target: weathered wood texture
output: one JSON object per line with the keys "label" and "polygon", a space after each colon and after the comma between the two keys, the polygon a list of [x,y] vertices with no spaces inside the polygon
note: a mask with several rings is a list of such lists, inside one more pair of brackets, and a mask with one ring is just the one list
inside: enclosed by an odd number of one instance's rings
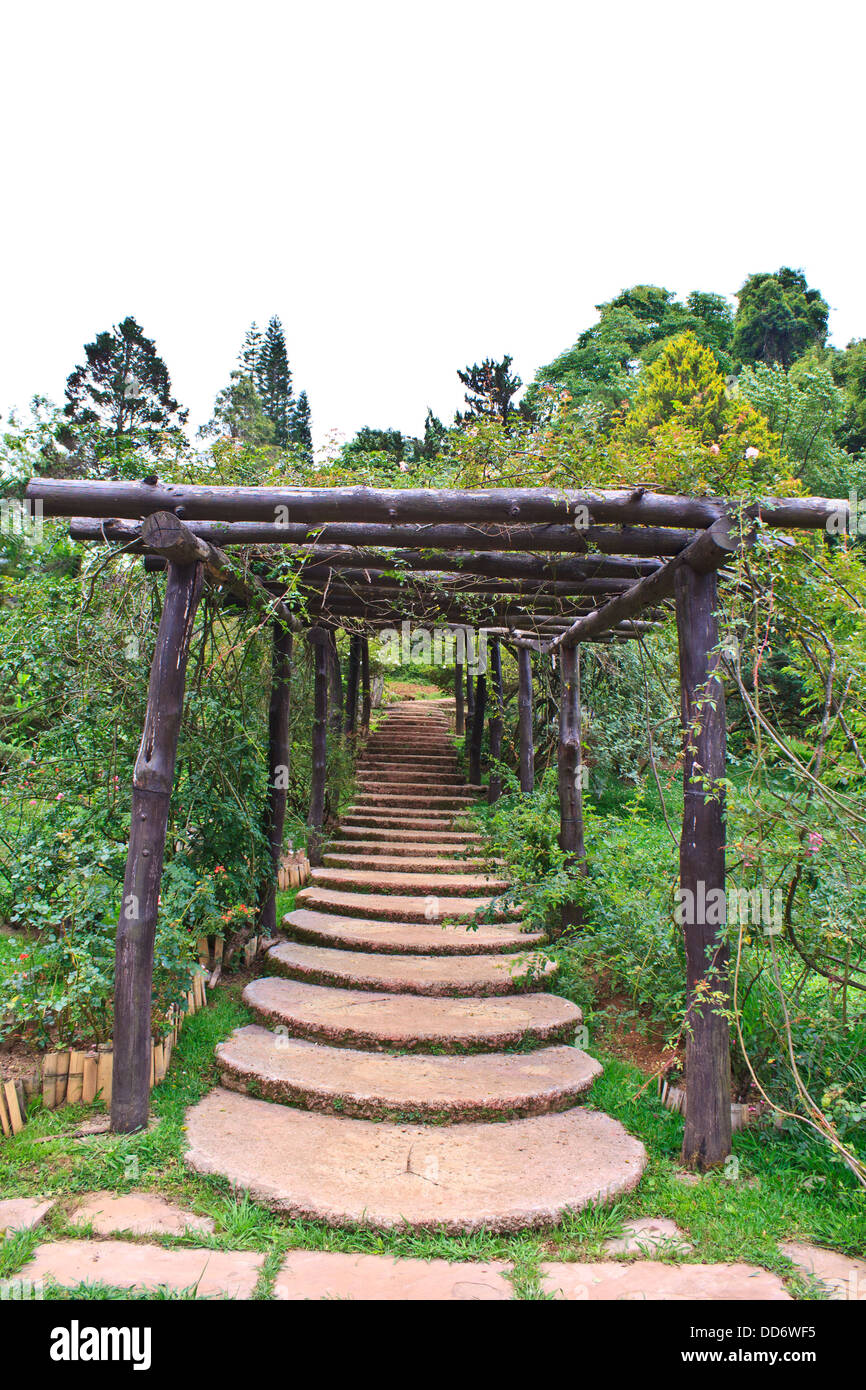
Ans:
{"label": "weathered wood texture", "polygon": [[269,863],[261,885],[259,903],[259,924],[263,936],[276,935],[276,903],[277,883],[287,803],[290,753],[291,678],[293,642],[292,633],[278,621],[273,622],[271,680],[268,731],[268,790],[265,808],[264,829],[269,851]]}
{"label": "weathered wood texture", "polygon": [[676,598],[684,740],[684,811],[680,851],[680,887],[685,903],[684,931],[688,998],[688,1030],[686,1036],[686,1120],[682,1155],[685,1165],[703,1170],[722,1165],[731,1148],[731,1112],[729,1026],[724,1012],[729,1006],[729,958],[726,921],[714,920],[713,905],[725,900],[725,815],[726,731],[724,691],[719,673],[716,575],[685,567],[677,574]]}
{"label": "weathered wood texture", "polygon": [[[579,651],[575,648],[567,648],[559,651],[560,686],[558,756],[558,779],[560,810],[560,848],[569,855],[569,863],[576,875],[585,872],[585,857],[581,771],[581,722],[579,672]],[[566,904],[562,910],[562,928],[579,924],[582,915],[577,904]]]}
{"label": "weathered wood texture", "polygon": [[455,661],[454,672],[455,712],[455,734],[461,737],[465,736],[464,676],[464,663],[460,661]]}
{"label": "weathered wood texture", "polygon": [[364,737],[370,732],[371,708],[370,663],[369,639],[364,635],[361,639],[360,655],[361,667],[361,730]]}
{"label": "weathered wood texture", "polygon": [[344,731],[347,737],[353,738],[356,732],[357,722],[359,679],[360,675],[361,639],[358,635],[352,635],[349,640],[349,654],[347,666],[345,713]]}
{"label": "weathered wood texture", "polygon": [[519,751],[519,777],[521,792],[527,795],[534,790],[535,775],[534,770],[533,693],[532,656],[527,648],[518,648],[517,653],[518,675],[518,729]]}
{"label": "weathered wood texture", "polygon": [[489,726],[490,767],[488,781],[488,804],[494,804],[502,795],[502,779],[499,765],[502,753],[503,719],[503,700],[500,640],[494,636],[488,640],[488,650],[492,695]]}
{"label": "weathered wood texture", "polygon": [[327,767],[328,702],[329,678],[331,663],[329,633],[322,629],[312,629],[308,635],[314,654],[314,686],[311,783],[308,822],[308,857],[312,866],[321,865]]}
{"label": "weathered wood texture", "polygon": [[[392,524],[396,522],[439,523],[564,524],[575,526],[584,513],[590,522],[656,526],[707,527],[726,512],[730,503],[720,498],[699,498],[656,493],[643,489],[568,490],[552,488],[448,489],[379,489],[367,487],[290,487],[220,486],[33,478],[26,487],[28,500],[42,500],[45,516],[140,517],[159,510],[172,511],[184,520],[266,521],[273,524],[359,521]],[[845,499],[762,499],[756,506],[766,523],[786,527],[824,527],[830,514],[849,508]]]}
{"label": "weathered wood texture", "polygon": [[487,695],[487,686],[486,675],[479,672],[475,682],[470,741],[468,775],[470,784],[477,785],[481,783],[481,764]]}
{"label": "weathered wood texture", "polygon": [[154,943],[165,841],[183,705],[187,663],[195,616],[203,586],[202,564],[169,564],[164,603],[151,669],[143,734],[133,773],[130,832],[122,901],[115,946],[114,1043],[114,1078],[111,1105],[111,1129],[120,1133],[131,1133],[147,1124],[151,1068],[151,1003]]}

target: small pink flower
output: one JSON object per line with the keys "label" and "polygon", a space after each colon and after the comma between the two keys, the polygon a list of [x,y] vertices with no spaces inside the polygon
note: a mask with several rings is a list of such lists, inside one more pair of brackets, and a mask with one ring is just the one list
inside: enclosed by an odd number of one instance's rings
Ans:
{"label": "small pink flower", "polygon": [[34,806],[38,804],[36,799],[32,799],[29,801],[29,805]]}
{"label": "small pink flower", "polygon": [[720,452],[720,447],[716,442],[710,446],[710,453],[717,456]]}
{"label": "small pink flower", "polygon": [[59,801],[63,799],[65,794],[63,792],[59,792],[56,797],[56,800]]}
{"label": "small pink flower", "polygon": [[755,446],[751,446],[746,449],[745,454],[746,459],[756,459],[760,457],[759,451]]}
{"label": "small pink flower", "polygon": [[824,842],[824,836],[819,832],[813,831],[808,834],[809,850],[810,854],[815,854],[819,852]]}

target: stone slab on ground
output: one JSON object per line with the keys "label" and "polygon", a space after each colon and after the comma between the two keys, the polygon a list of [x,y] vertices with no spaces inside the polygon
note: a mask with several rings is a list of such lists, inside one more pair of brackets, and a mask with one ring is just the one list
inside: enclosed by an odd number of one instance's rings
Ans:
{"label": "stone slab on ground", "polygon": [[199,1173],[224,1175],[234,1187],[293,1218],[323,1221],[332,1225],[358,1224],[376,1229],[441,1227],[447,1234],[478,1230],[510,1231],[556,1223],[564,1214],[635,1188],[646,1164],[645,1148],[610,1116],[583,1108],[521,1120],[450,1125],[396,1124],[310,1113],[217,1088],[187,1113],[188,1165]]}
{"label": "stone slab on ground", "polygon": [[758,1267],[746,1264],[669,1264],[656,1260],[625,1262],[618,1261],[591,1263],[546,1263],[541,1266],[543,1290],[557,1298],[586,1301],[616,1300],[639,1301],[713,1301],[722,1300],[783,1301],[791,1299],[780,1278]]}
{"label": "stone slab on ground", "polygon": [[196,1297],[249,1299],[254,1291],[264,1259],[262,1254],[244,1251],[222,1251],[191,1249],[165,1249],[159,1246],[112,1240],[64,1240],[38,1246],[33,1257],[17,1277],[28,1280],[51,1280],[68,1289],[82,1283],[98,1283],[130,1289],[153,1290],[163,1286],[178,1291],[196,1287]]}
{"label": "stone slab on ground", "polygon": [[572,1046],[542,1048],[526,1053],[454,1055],[450,1054],[419,1054],[403,1055],[339,1048],[278,1035],[253,1024],[237,1029],[215,1051],[223,1070],[224,1082],[232,1088],[248,1089],[260,1098],[361,1118],[410,1116],[414,1119],[496,1119],[516,1114],[535,1115],[572,1105],[602,1071],[600,1063]]}
{"label": "stone slab on ground", "polygon": [[380,992],[417,994],[435,997],[476,996],[495,996],[515,993],[529,984],[539,987],[541,982],[556,973],[557,963],[538,953],[495,953],[471,955],[372,953],[293,942],[281,942],[269,950],[266,963],[274,972],[292,979],[322,985]]}
{"label": "stone slab on ground", "polygon": [[607,1253],[619,1255],[667,1253],[683,1254],[692,1251],[693,1247],[673,1221],[663,1218],[640,1218],[624,1223],[623,1236],[604,1241],[604,1248]]}
{"label": "stone slab on ground", "polygon": [[861,1259],[803,1242],[782,1242],[778,1248],[802,1271],[820,1281],[826,1288],[832,1300],[866,1301],[866,1260]]}
{"label": "stone slab on ground", "polygon": [[157,1194],[147,1193],[118,1194],[102,1191],[87,1196],[76,1207],[71,1220],[76,1225],[90,1225],[96,1234],[107,1235],[122,1232],[138,1235],[158,1234],[181,1235],[188,1230],[197,1234],[214,1232],[214,1220],[186,1211]]}
{"label": "stone slab on ground", "polygon": [[347,949],[359,949],[369,952],[437,954],[473,954],[531,948],[545,942],[543,932],[522,932],[519,926],[450,924],[383,922],[297,909],[283,916],[283,927],[300,939]]}
{"label": "stone slab on ground", "polygon": [[500,1263],[454,1263],[440,1259],[428,1260],[373,1255],[303,1250],[290,1252],[276,1279],[273,1296],[278,1300],[346,1299],[358,1301],[502,1301],[512,1298],[512,1286],[504,1276],[508,1266]]}
{"label": "stone slab on ground", "polygon": [[32,1228],[41,1221],[54,1205],[54,1201],[35,1198],[14,1198],[0,1201],[0,1234],[14,1232]]}

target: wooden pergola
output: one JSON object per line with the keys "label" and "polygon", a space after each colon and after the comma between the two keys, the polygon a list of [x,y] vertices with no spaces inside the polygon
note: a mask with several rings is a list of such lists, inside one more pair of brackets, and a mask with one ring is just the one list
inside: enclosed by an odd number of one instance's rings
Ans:
{"label": "wooden pergola", "polygon": [[350,635],[345,721],[347,730],[370,727],[369,636],[402,623],[486,632],[490,643],[490,692],[484,672],[472,682],[459,659],[454,662],[457,733],[467,732],[469,781],[480,781],[481,746],[489,699],[492,800],[501,791],[495,771],[502,740],[501,641],[514,649],[518,667],[519,778],[522,792],[533,790],[532,653],[550,654],[558,666],[560,683],[559,745],[560,841],[578,874],[584,869],[578,656],[582,643],[629,641],[652,629],[673,607],[678,629],[684,757],[684,812],[680,848],[680,885],[697,909],[684,929],[689,1017],[685,1055],[688,1093],[683,1157],[704,1169],[725,1161],[731,1142],[727,928],[705,918],[725,886],[725,712],[718,646],[718,576],[756,528],[821,529],[847,511],[847,502],[816,498],[768,499],[742,506],[728,499],[675,496],[644,490],[487,489],[483,490],[204,486],[46,479],[31,480],[25,495],[49,517],[69,517],[72,539],[114,544],[167,572],[165,598],[151,670],[144,730],[133,778],[130,836],[116,948],[113,1129],[126,1133],[146,1124],[149,1092],[151,984],[159,889],[192,626],[204,583],[240,603],[259,606],[273,625],[267,830],[273,871],[262,900],[263,927],[275,927],[275,879],[286,809],[285,781],[275,771],[288,764],[289,682],[294,634],[305,632],[315,651],[313,766],[309,816],[312,858],[317,858],[323,825],[329,686],[338,629]]}

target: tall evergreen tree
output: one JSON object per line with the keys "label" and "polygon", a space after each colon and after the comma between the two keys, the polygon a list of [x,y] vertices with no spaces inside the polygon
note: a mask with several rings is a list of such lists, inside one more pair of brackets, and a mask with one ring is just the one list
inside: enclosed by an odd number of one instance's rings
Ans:
{"label": "tall evergreen tree", "polygon": [[284,332],[279,318],[275,316],[270,320],[262,342],[258,360],[258,374],[257,387],[262,400],[264,413],[274,426],[274,444],[284,448],[289,442],[293,405],[292,381]]}
{"label": "tall evergreen tree", "polygon": [[802,271],[783,266],[778,272],[755,274],[748,277],[738,294],[738,307],[735,319],[734,352],[742,362],[763,362],[787,367],[810,347],[823,347],[827,339],[829,306],[819,291],[809,287]]}
{"label": "tall evergreen tree", "polygon": [[308,397],[306,391],[301,391],[292,410],[289,428],[289,442],[301,451],[308,460],[312,461],[311,415]]}
{"label": "tall evergreen tree", "polygon": [[[180,407],[172,392],[169,372],[153,341],[147,337],[135,319],[131,315],[110,330],[98,334],[94,341],[85,345],[85,362],[76,367],[67,379],[64,414],[69,424],[63,432],[63,442],[71,449],[86,443],[98,454],[119,453],[123,446],[155,453],[167,435],[175,442],[181,441],[188,412]],[[107,450],[99,440],[110,442]]]}

